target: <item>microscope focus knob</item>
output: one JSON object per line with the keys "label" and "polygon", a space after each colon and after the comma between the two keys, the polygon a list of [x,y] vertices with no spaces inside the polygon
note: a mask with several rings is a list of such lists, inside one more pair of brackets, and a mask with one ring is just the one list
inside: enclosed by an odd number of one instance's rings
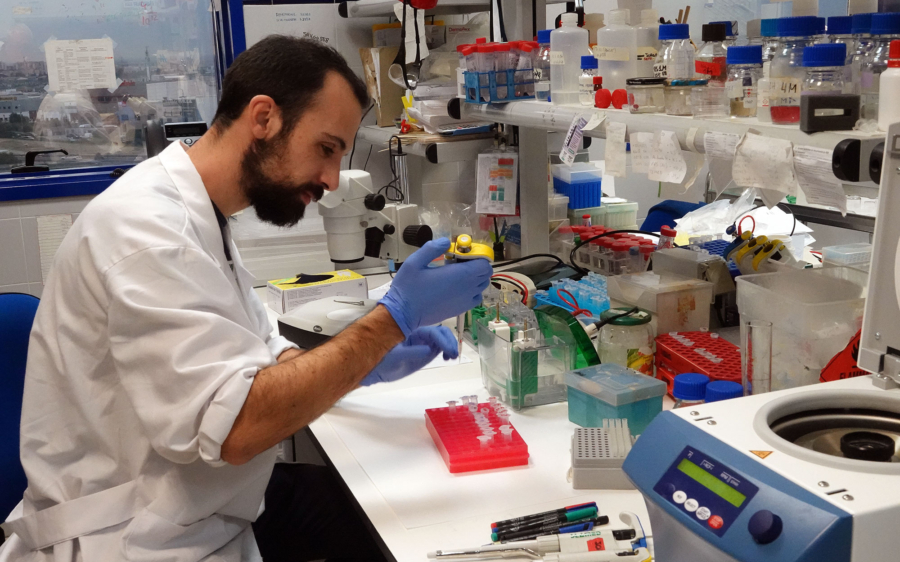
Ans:
{"label": "microscope focus knob", "polygon": [[386,204],[386,201],[384,196],[380,194],[369,194],[364,197],[364,206],[369,210],[376,211],[380,211],[384,209]]}
{"label": "microscope focus knob", "polygon": [[392,235],[396,232],[396,228],[391,224],[389,224],[384,226],[382,230],[383,230],[384,234],[388,235]]}
{"label": "microscope focus knob", "polygon": [[782,532],[783,528],[783,523],[781,518],[768,510],[759,510],[750,519],[748,525],[748,530],[755,541],[760,544],[768,544],[776,540]]}
{"label": "microscope focus knob", "polygon": [[417,247],[422,247],[434,237],[430,226],[426,225],[408,225],[403,231],[402,237],[404,242],[409,245]]}

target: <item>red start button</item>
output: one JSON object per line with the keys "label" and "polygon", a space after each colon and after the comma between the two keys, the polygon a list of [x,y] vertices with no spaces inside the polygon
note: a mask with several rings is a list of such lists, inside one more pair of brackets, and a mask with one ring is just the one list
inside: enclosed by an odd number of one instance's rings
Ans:
{"label": "red start button", "polygon": [[724,523],[723,519],[716,515],[714,515],[709,518],[708,523],[709,526],[714,529],[719,529],[723,527]]}

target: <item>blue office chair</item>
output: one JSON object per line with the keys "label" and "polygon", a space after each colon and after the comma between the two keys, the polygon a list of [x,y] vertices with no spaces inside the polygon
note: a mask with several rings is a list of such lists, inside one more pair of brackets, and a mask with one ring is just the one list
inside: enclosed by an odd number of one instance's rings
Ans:
{"label": "blue office chair", "polygon": [[[21,499],[27,485],[26,477],[20,462],[19,449],[19,433],[27,353],[30,333],[38,305],[39,299],[31,295],[16,293],[0,293],[0,483],[0,521],[4,520]],[[0,542],[2,542],[2,532],[0,532]]]}

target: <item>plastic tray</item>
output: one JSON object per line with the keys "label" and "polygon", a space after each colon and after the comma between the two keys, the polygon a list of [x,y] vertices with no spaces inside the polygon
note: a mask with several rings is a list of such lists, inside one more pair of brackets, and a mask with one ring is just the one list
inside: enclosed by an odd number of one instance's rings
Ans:
{"label": "plastic tray", "polygon": [[586,181],[581,181],[569,183],[558,177],[553,176],[553,187],[555,192],[569,197],[569,209],[579,209],[591,207],[599,207],[602,202],[602,180],[598,179]]}
{"label": "plastic tray", "polygon": [[[720,337],[715,337],[711,332],[679,332],[679,336],[693,343],[689,346],[680,342],[670,334],[664,334],[656,337],[656,376],[667,383],[669,393],[671,395],[674,377],[680,374],[691,372],[707,375],[712,380],[741,382],[741,365],[740,348]],[[721,359],[721,362],[717,363],[699,354],[697,349],[703,349]]]}
{"label": "plastic tray", "polygon": [[465,72],[465,100],[470,103],[484,104],[493,103],[503,103],[513,101],[534,99],[534,95],[524,95],[529,91],[533,92],[533,69],[520,69],[516,70],[481,72]]}
{"label": "plastic tray", "polygon": [[626,229],[634,227],[636,224],[638,208],[638,203],[634,202],[629,202],[625,203],[603,204],[606,209],[606,213],[605,226],[615,229]]}
{"label": "plastic tray", "polygon": [[626,419],[634,434],[640,434],[662,409],[662,397],[666,392],[665,383],[619,365],[611,364],[603,364],[566,373],[566,383],[568,387],[569,420],[574,423],[583,427],[599,427],[605,419]]}
{"label": "plastic tray", "polygon": [[867,271],[871,260],[872,250],[873,246],[869,243],[857,243],[827,247],[823,248],[823,261],[825,265],[832,266],[844,266]]}
{"label": "plastic tray", "polygon": [[502,422],[489,403],[479,403],[478,410],[488,409],[487,417],[496,433],[491,444],[483,448],[477,437],[482,434],[472,415],[466,407],[457,405],[452,415],[449,407],[427,409],[425,413],[426,426],[450,473],[457,473],[516,466],[527,465],[529,456],[527,445],[514,427],[510,440],[506,441],[498,428],[504,424],[512,426],[509,422]]}
{"label": "plastic tray", "polygon": [[713,285],[708,282],[666,273],[659,275],[651,272],[637,274],[621,275],[609,278],[609,294],[611,301],[640,307],[653,313],[655,326],[657,334],[672,332],[691,331],[698,331],[709,328],[709,324],[713,289]]}

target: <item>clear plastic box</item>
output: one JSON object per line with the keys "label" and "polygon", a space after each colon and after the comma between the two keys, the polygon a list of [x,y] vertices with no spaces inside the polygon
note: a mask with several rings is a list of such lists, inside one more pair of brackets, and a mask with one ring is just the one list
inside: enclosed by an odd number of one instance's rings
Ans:
{"label": "clear plastic box", "polygon": [[601,181],[603,173],[601,169],[591,162],[577,162],[570,165],[560,164],[551,165],[551,172],[552,176],[559,179],[568,184],[586,182]]}
{"label": "clear plastic box", "polygon": [[824,265],[829,266],[839,266],[850,267],[868,272],[871,259],[872,249],[872,244],[868,243],[855,243],[846,245],[832,246],[823,248],[823,255]]}
{"label": "clear plastic box", "polygon": [[865,299],[866,274],[854,269],[842,267],[832,267],[813,270],[786,270],[775,273],[741,276],[737,278],[737,301],[741,316],[741,331],[745,332],[750,322],[770,322],[772,326],[772,352],[771,391],[779,390],[817,383],[822,369],[836,354],[845,348],[861,326]]}
{"label": "clear plastic box", "polygon": [[651,271],[637,274],[623,275],[608,278],[609,296],[614,305],[618,303],[640,307],[653,313],[653,323],[657,334],[672,332],[695,331],[708,330],[713,296],[713,283],[664,272],[659,275]]}
{"label": "clear plastic box", "polygon": [[574,367],[574,350],[562,340],[555,336],[545,339],[538,334],[533,343],[529,345],[507,341],[488,330],[486,318],[476,321],[478,346],[483,384],[491,396],[495,396],[516,411],[526,407],[566,401],[565,373]]}
{"label": "clear plastic box", "polygon": [[559,195],[553,195],[549,197],[549,221],[560,221],[568,219],[568,207],[569,199],[567,196]]}
{"label": "clear plastic box", "polygon": [[606,209],[606,214],[604,226],[615,229],[636,229],[636,225],[638,206],[638,202],[625,202],[623,203],[612,203],[603,205]]}
{"label": "clear plastic box", "polygon": [[603,206],[596,207],[577,209],[568,209],[568,217],[571,225],[578,226],[582,224],[583,215],[588,214],[591,216],[592,224],[594,226],[605,226],[607,214],[607,207]]}
{"label": "clear plastic box", "polygon": [[662,400],[667,391],[666,383],[662,381],[616,364],[604,364],[572,371],[564,375],[568,390],[569,420],[574,423],[583,427],[601,427],[604,419],[627,419],[633,434],[637,435],[643,432],[652,419],[662,411]]}

